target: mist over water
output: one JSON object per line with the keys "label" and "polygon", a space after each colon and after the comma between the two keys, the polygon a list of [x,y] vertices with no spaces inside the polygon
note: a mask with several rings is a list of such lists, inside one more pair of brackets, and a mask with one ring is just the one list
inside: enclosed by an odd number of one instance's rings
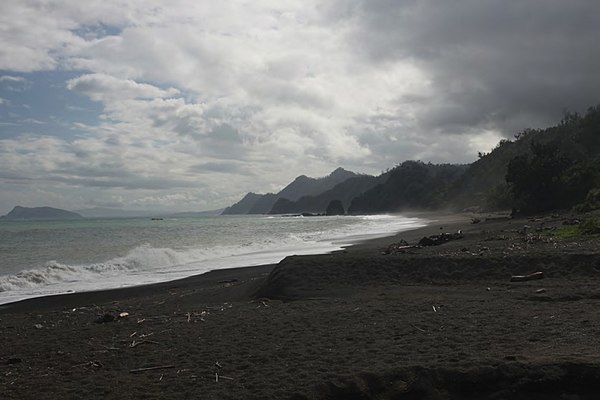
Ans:
{"label": "mist over water", "polygon": [[0,222],[0,304],[38,296],[131,286],[172,280],[218,269],[274,263],[289,255],[327,253],[357,241],[415,228],[427,224],[421,219],[387,215],[373,216],[309,217],[253,216],[226,216],[168,219],[156,221],[147,218],[127,219],[99,219],[64,221]]}

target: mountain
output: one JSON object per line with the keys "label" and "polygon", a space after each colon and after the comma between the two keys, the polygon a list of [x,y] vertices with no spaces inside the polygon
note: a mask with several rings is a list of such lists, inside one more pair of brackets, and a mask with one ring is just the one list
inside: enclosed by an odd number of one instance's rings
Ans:
{"label": "mountain", "polygon": [[269,194],[262,195],[253,205],[249,210],[248,214],[267,214],[279,197],[278,194],[267,193]]}
{"label": "mountain", "polygon": [[[307,212],[323,213],[331,201],[339,200],[349,214],[366,214],[394,212],[404,209],[449,209],[460,210],[474,207],[484,210],[512,209],[516,212],[528,214],[560,209],[572,209],[584,211],[600,209],[600,105],[589,108],[585,114],[566,113],[558,124],[544,129],[528,129],[516,134],[514,140],[502,139],[490,153],[480,153],[478,160],[468,165],[443,164],[439,165],[417,161],[406,161],[377,178],[360,176],[341,169],[335,171],[327,177],[318,179],[300,176],[278,193],[265,195],[250,194],[230,208],[238,207],[239,211],[282,214]],[[338,177],[339,182],[331,183]]]}
{"label": "mountain", "polygon": [[358,176],[356,173],[338,168],[327,176],[319,178],[312,178],[302,175],[298,177],[279,192],[275,194],[271,193],[265,194],[248,193],[238,202],[223,211],[223,215],[240,214],[266,214],[270,212],[276,202],[281,198],[285,198],[291,201],[295,201],[304,196],[312,196],[317,195],[332,188],[336,185],[350,178]]}
{"label": "mountain", "polygon": [[226,208],[222,213],[224,215],[228,215],[249,214],[252,208],[261,198],[266,195],[257,194],[252,192],[249,192],[239,201],[231,206]]}
{"label": "mountain", "polygon": [[301,175],[277,194],[278,198],[285,198],[294,202],[304,196],[314,196],[332,188],[336,185],[349,179],[357,176],[357,174],[353,172],[345,170],[342,168],[338,168],[326,177],[318,178],[311,178]]}
{"label": "mountain", "polygon": [[49,207],[41,207],[31,208],[16,206],[13,210],[6,215],[1,217],[0,218],[6,220],[44,220],[75,219],[79,219],[83,218],[80,214],[60,209]]}
{"label": "mountain", "polygon": [[467,167],[463,165],[443,164],[439,165],[417,161],[406,161],[388,172],[389,176],[387,180],[366,191],[352,200],[347,214],[368,214],[399,211],[403,209],[430,209],[443,207],[440,200],[449,184],[453,182],[464,173]]}
{"label": "mountain", "polygon": [[368,175],[354,176],[315,196],[304,196],[296,201],[292,201],[286,198],[279,198],[268,214],[280,214],[301,213],[305,212],[314,213],[325,213],[328,205],[335,200],[340,200],[345,210],[349,207],[352,199],[386,180],[388,176],[384,174],[378,177],[374,177]]}

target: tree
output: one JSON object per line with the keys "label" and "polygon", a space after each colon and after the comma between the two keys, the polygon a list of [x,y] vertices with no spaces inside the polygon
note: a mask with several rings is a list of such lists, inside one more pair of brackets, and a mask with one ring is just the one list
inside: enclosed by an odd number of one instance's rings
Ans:
{"label": "tree", "polygon": [[543,144],[532,142],[531,149],[533,156],[520,155],[513,158],[508,165],[506,179],[511,188],[517,208],[526,213],[552,210],[569,206],[571,202],[562,176],[573,163],[565,156],[561,152],[557,145],[549,144]]}

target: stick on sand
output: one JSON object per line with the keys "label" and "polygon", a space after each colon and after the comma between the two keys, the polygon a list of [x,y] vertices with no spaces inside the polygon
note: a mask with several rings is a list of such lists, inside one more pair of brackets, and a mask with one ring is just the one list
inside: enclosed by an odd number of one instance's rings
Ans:
{"label": "stick on sand", "polygon": [[164,366],[159,366],[149,367],[143,368],[133,369],[128,372],[132,373],[137,373],[142,372],[155,370],[164,369],[174,368],[176,366],[172,365],[162,365]]}

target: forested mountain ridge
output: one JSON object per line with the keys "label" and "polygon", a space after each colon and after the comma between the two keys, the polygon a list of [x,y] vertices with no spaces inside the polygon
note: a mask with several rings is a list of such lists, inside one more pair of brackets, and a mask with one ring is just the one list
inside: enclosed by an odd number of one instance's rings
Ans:
{"label": "forested mountain ridge", "polygon": [[299,177],[278,194],[258,195],[251,193],[230,209],[242,213],[323,213],[331,201],[339,200],[350,214],[368,214],[400,211],[406,209],[446,209],[461,210],[475,207],[481,210],[512,209],[516,212],[531,213],[559,209],[569,209],[577,206],[580,211],[600,208],[600,105],[588,109],[585,114],[566,113],[558,124],[544,129],[527,129],[514,135],[514,140],[504,139],[488,154],[480,153],[478,161],[465,165],[424,163],[420,161],[405,161],[386,173],[376,177],[354,175],[319,193],[297,197],[301,191],[295,189],[313,178]]}
{"label": "forested mountain ridge", "polygon": [[358,174],[341,168],[338,168],[330,174],[324,177],[318,178],[311,178],[304,175],[299,176],[279,192],[275,194],[271,193],[263,194],[248,193],[242,200],[227,208],[223,211],[223,215],[240,214],[268,214],[278,199],[283,198],[293,201],[297,200],[304,196],[311,196],[320,194],[332,188],[336,185],[350,178],[358,176]]}
{"label": "forested mountain ridge", "polygon": [[[527,129],[515,135],[515,140],[502,140],[489,154],[480,154],[480,159],[471,164],[462,176],[449,186],[443,201],[457,209],[473,206],[478,206],[489,209],[510,208],[529,210],[571,207],[583,200],[591,190],[600,188],[599,176],[600,166],[598,159],[600,155],[600,107],[590,107],[586,114],[566,113],[563,118],[557,125],[543,129]],[[535,203],[556,197],[561,191],[564,198],[539,207]],[[523,198],[529,188],[540,193],[532,198]]]}
{"label": "forested mountain ridge", "polygon": [[328,205],[335,200],[339,200],[344,208],[347,209],[354,198],[359,195],[387,179],[387,175],[381,175],[377,177],[365,175],[350,178],[328,190],[320,194],[313,196],[303,196],[295,202],[285,198],[279,198],[268,214],[277,214],[300,213],[306,212],[315,213],[325,213]]}
{"label": "forested mountain ridge", "polygon": [[442,207],[441,200],[448,185],[456,180],[466,170],[467,166],[450,164],[428,164],[418,161],[406,161],[389,171],[389,176],[387,180],[353,199],[348,210],[349,214],[368,214],[399,211],[403,209],[429,209]]}

